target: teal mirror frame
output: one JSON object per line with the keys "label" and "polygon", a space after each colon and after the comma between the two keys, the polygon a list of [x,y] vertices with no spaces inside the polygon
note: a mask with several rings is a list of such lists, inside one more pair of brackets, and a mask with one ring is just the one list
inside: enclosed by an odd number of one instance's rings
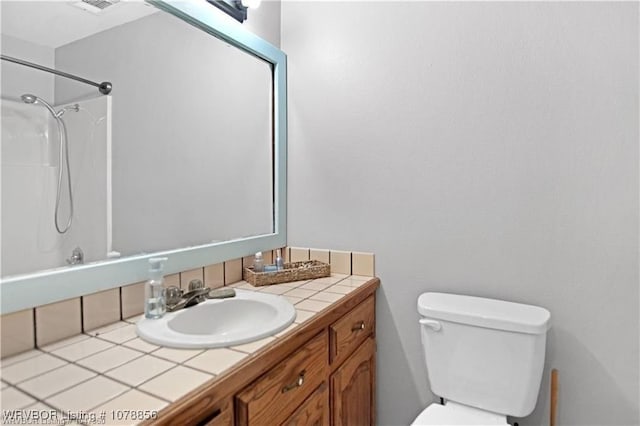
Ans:
{"label": "teal mirror frame", "polygon": [[41,271],[34,273],[7,277],[0,282],[0,313],[4,314],[93,293],[146,280],[148,276],[148,259],[154,257],[166,257],[165,274],[170,274],[246,256],[256,252],[285,246],[287,239],[286,231],[287,131],[286,55],[282,51],[247,30],[207,2],[198,2],[162,0],[145,0],[150,4],[252,55],[272,64],[273,82],[273,183],[274,196],[273,209],[274,233],[208,244],[80,265]]}

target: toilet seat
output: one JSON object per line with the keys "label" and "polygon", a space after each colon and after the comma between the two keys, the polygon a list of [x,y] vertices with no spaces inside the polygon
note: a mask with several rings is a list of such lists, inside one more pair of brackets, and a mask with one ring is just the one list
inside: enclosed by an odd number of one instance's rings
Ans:
{"label": "toilet seat", "polygon": [[486,411],[450,401],[445,405],[432,404],[422,411],[411,424],[413,426],[444,426],[448,425],[471,426],[501,426],[508,425],[506,416]]}

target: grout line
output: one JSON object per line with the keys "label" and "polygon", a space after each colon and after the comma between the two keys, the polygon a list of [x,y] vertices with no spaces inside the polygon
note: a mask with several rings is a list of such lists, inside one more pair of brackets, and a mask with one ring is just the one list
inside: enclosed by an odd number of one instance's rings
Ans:
{"label": "grout line", "polygon": [[34,308],[32,309],[33,329],[33,349],[37,349],[38,348],[37,341],[37,337],[36,318],[36,309]]}
{"label": "grout line", "polygon": [[85,314],[84,309],[84,297],[86,296],[82,296],[78,299],[80,299],[80,319],[81,333],[84,332],[85,327],[84,326],[84,318]]}

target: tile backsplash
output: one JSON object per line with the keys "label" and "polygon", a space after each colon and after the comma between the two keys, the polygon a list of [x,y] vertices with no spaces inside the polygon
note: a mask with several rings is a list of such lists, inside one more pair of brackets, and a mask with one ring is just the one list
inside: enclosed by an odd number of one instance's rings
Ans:
{"label": "tile backsplash", "polygon": [[[109,333],[99,327],[141,314],[144,308],[144,281],[125,285],[108,290],[0,316],[1,357],[5,358],[37,347],[54,346],[57,341],[83,333],[92,334],[91,332]],[[375,276],[374,254],[368,253],[294,247],[288,247],[281,250],[285,262],[317,260],[330,264],[332,273],[352,275]],[[165,286],[173,285],[186,289],[190,281],[196,279],[202,280],[208,287],[216,288],[242,281],[243,267],[252,266],[253,256],[245,257],[165,276]],[[275,251],[262,253],[266,264],[274,263]]]}

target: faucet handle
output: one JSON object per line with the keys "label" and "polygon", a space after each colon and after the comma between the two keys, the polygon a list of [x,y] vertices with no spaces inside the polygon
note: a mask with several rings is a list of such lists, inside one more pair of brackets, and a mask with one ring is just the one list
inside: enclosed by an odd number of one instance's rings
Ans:
{"label": "faucet handle", "polygon": [[193,279],[195,280],[191,280],[188,285],[188,291],[191,291],[201,289],[205,287],[203,281],[199,279]]}
{"label": "faucet handle", "polygon": [[169,305],[173,305],[179,303],[183,295],[183,291],[179,288],[176,286],[170,286],[165,289],[165,299],[167,304]]}

